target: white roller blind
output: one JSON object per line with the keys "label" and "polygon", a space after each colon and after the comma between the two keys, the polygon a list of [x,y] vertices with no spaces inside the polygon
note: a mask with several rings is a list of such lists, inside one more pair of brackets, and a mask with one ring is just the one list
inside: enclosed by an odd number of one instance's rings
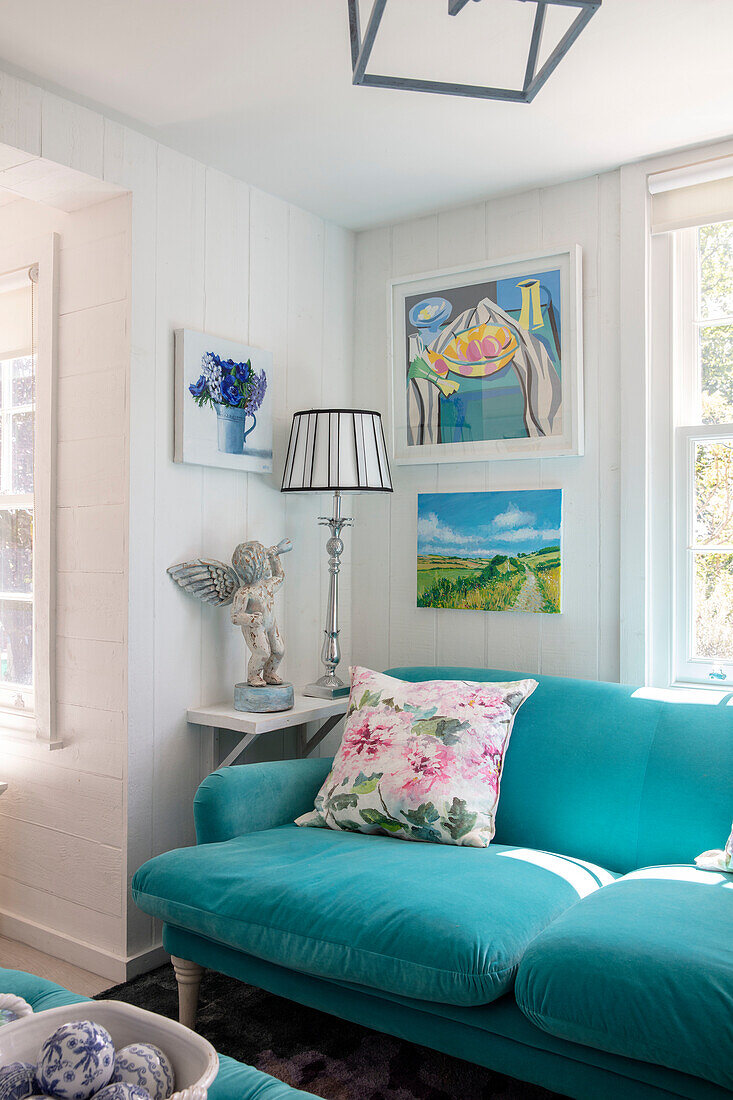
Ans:
{"label": "white roller blind", "polygon": [[30,281],[27,288],[0,293],[0,359],[5,359],[24,354],[30,354],[32,341],[31,320],[31,286]]}
{"label": "white roller blind", "polygon": [[655,174],[649,177],[649,189],[651,196],[651,233],[660,233],[720,221],[733,220],[733,157],[722,157]]}

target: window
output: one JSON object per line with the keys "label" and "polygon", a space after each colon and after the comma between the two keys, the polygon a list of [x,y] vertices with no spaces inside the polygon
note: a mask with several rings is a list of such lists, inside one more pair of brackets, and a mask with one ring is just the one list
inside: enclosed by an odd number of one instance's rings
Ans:
{"label": "window", "polygon": [[674,644],[675,675],[677,680],[714,683],[733,678],[733,222],[727,221],[678,231],[676,235],[676,301],[674,333],[676,386],[674,404],[675,434],[675,522],[676,526]]}
{"label": "window", "polygon": [[33,534],[34,356],[28,354],[0,360],[0,703],[28,710],[33,710]]}
{"label": "window", "polygon": [[54,234],[0,248],[0,738],[38,739],[52,749],[62,745],[55,732],[55,539],[54,535],[56,446],[55,425],[55,377],[57,290],[56,276],[58,240]]}
{"label": "window", "polygon": [[27,269],[0,277],[0,707],[13,707],[20,711],[32,711],[34,707],[34,579],[33,574],[35,394],[35,358],[33,348],[34,283]]}

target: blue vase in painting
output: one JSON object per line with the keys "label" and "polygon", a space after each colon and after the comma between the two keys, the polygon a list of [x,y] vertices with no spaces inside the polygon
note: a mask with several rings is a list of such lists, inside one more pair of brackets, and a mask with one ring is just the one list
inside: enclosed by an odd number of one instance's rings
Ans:
{"label": "blue vase in painting", "polygon": [[[232,407],[221,404],[216,404],[218,450],[221,452],[240,455],[246,452],[246,440],[256,426],[256,416],[245,408],[241,407]],[[250,418],[251,422],[247,427],[247,418]]]}
{"label": "blue vase in painting", "polygon": [[218,451],[226,453],[242,455],[244,447],[244,436],[247,413],[244,408],[227,406],[222,404],[216,404]]}

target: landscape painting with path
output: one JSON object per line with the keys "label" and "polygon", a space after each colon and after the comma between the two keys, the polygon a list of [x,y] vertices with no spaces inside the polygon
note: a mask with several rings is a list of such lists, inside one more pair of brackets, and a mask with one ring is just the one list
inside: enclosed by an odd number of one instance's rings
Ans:
{"label": "landscape painting with path", "polygon": [[562,489],[419,494],[417,536],[417,606],[425,607],[489,611],[508,611],[558,614],[561,610],[561,541]]}

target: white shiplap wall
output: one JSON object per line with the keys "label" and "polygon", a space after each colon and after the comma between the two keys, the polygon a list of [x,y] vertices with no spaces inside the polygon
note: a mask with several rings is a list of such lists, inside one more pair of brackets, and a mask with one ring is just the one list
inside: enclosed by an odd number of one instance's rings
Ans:
{"label": "white shiplap wall", "polygon": [[[279,494],[279,469],[270,477],[173,464],[173,330],[188,326],[269,348],[275,356],[276,452],[281,462],[292,411],[321,401],[348,402],[350,395],[352,235],[287,204],[159,146],[149,156],[150,185],[133,191],[133,211],[138,197],[156,205],[155,232],[132,249],[152,283],[138,307],[138,283],[133,279],[130,684],[128,819],[130,873],[153,853],[192,842],[192,797],[208,763],[208,747],[185,719],[186,706],[229,698],[234,682],[243,678],[245,652],[240,634],[232,629],[226,612],[202,606],[184,596],[164,574],[168,564],[201,554],[228,559],[237,542],[253,537],[269,544],[291,536],[296,550],[284,561],[288,578],[280,613],[288,646],[284,672],[298,684],[315,675],[324,599],[323,539],[315,522],[321,502],[313,498],[294,501]],[[152,922],[132,906],[129,913],[129,953],[141,953],[157,940]],[[283,736],[274,735],[257,747],[259,755],[278,756],[286,751]],[[137,146],[145,139],[120,128],[113,138]],[[132,150],[126,155],[138,165],[146,160]],[[138,337],[154,343],[141,348]]]}
{"label": "white shiplap wall", "polygon": [[[393,467],[395,493],[390,497],[358,498],[354,569],[352,653],[355,661],[377,668],[400,664],[433,664],[487,666],[521,671],[616,680],[619,673],[619,403],[618,399],[620,340],[624,328],[619,316],[619,173],[612,173],[447,211],[358,234],[356,251],[354,402],[386,411],[389,407],[389,341],[386,289],[387,279],[485,259],[494,260],[579,243],[583,250],[583,302],[586,436],[584,456],[575,458]],[[560,487],[564,490],[563,578],[564,610],[560,616],[419,609],[416,605],[416,516],[418,492],[531,488]]]}
{"label": "white shiplap wall", "polygon": [[[129,551],[129,704],[126,745],[122,754],[122,818],[117,834],[122,850],[122,876],[125,881],[150,854],[193,841],[192,798],[207,761],[198,730],[185,722],[185,707],[227,697],[244,670],[243,644],[224,614],[191,601],[171,583],[164,570],[173,562],[200,555],[228,558],[237,541],[255,537],[267,543],[291,536],[296,550],[285,562],[288,580],[281,609],[288,647],[285,672],[298,684],[316,675],[325,596],[324,536],[314,521],[328,504],[313,497],[295,501],[278,494],[278,469],[272,478],[173,464],[173,331],[179,327],[197,328],[273,350],[276,370],[276,454],[281,462],[290,414],[299,407],[351,401],[354,235],[198,163],[97,114],[0,73],[0,140],[132,192],[132,291],[130,372]],[[159,940],[152,922],[126,900],[113,935],[101,914],[95,942],[109,955],[109,976],[122,976],[128,958],[132,965]],[[278,757],[287,748],[284,739],[275,735],[259,747],[259,753]],[[99,890],[124,898],[125,892],[99,880]],[[344,602],[348,611],[349,565],[344,569]],[[95,875],[80,863],[71,878]],[[56,919],[50,906],[45,920],[52,930]]]}

